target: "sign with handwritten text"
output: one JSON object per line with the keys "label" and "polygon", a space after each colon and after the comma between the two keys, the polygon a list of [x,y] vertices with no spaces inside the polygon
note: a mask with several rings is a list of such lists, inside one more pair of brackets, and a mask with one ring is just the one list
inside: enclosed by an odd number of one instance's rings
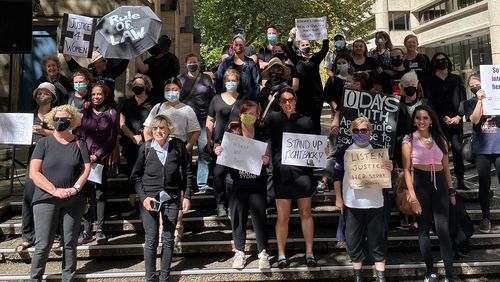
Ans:
{"label": "sign with handwritten text", "polygon": [[309,18],[295,19],[295,25],[297,29],[296,40],[322,40],[327,39],[328,34],[327,33],[327,28],[326,17],[321,17],[317,18]]}
{"label": "sign with handwritten text", "polygon": [[374,188],[391,188],[391,172],[385,168],[384,162],[389,160],[388,149],[357,149],[353,150],[346,150],[344,159],[345,161],[345,172],[350,185],[353,189]]}
{"label": "sign with handwritten text", "polygon": [[500,115],[500,65],[480,65],[481,87],[485,91],[486,97],[482,100],[483,106],[483,115]]}
{"label": "sign with handwritten text", "polygon": [[90,58],[93,50],[93,45],[96,28],[97,20],[93,18],[72,14],[65,13],[63,18],[62,33],[62,38],[63,54],[79,57],[85,57]]}
{"label": "sign with handwritten text", "polygon": [[235,169],[247,172],[256,175],[260,175],[263,163],[262,158],[265,154],[267,146],[267,143],[245,137],[227,132],[225,132],[222,141],[221,145],[223,149],[221,155],[218,156],[216,163],[222,165]]}
{"label": "sign with handwritten text", "polygon": [[295,133],[284,132],[282,142],[282,164],[288,165],[299,166],[317,167],[324,168],[326,167],[327,158],[326,149],[328,145],[327,136]]}
{"label": "sign with handwritten text", "polygon": [[0,144],[23,145],[32,145],[32,130],[34,115],[31,113],[0,113]]}

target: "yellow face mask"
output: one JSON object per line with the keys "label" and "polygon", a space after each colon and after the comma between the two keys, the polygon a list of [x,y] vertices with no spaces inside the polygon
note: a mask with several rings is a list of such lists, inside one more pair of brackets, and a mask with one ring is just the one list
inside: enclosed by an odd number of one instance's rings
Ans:
{"label": "yellow face mask", "polygon": [[241,122],[246,125],[253,125],[256,121],[257,117],[253,115],[249,114],[242,114],[240,117]]}

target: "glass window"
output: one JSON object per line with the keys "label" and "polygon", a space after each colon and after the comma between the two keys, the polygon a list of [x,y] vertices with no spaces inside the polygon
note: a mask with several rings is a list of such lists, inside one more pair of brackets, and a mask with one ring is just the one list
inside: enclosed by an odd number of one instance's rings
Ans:
{"label": "glass window", "polygon": [[392,12],[394,13],[389,13],[389,26],[390,30],[409,30],[409,12]]}

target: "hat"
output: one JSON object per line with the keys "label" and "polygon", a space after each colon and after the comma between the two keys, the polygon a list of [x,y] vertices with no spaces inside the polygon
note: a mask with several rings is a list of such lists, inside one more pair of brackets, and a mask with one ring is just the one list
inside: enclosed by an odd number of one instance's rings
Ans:
{"label": "hat", "polygon": [[271,59],[268,64],[265,68],[261,73],[261,76],[264,78],[269,78],[269,70],[274,66],[278,66],[282,68],[283,70],[283,77],[285,77],[285,78],[290,76],[291,72],[290,68],[289,68],[281,62],[281,60],[275,57]]}
{"label": "hat", "polygon": [[167,35],[163,35],[158,38],[158,44],[157,44],[163,54],[167,54],[169,51],[171,44],[171,38]]}
{"label": "hat", "polygon": [[50,91],[54,97],[53,102],[57,101],[56,87],[51,83],[47,82],[42,82],[33,92],[33,99],[35,99],[39,89],[46,89]]}
{"label": "hat", "polygon": [[92,55],[91,59],[90,64],[92,64],[96,62],[100,59],[104,57],[97,51],[93,51],[92,54]]}
{"label": "hat", "polygon": [[336,39],[334,38],[343,37],[341,38],[345,40],[345,35],[342,33],[336,33],[334,37],[333,36],[334,41]]}
{"label": "hat", "polygon": [[234,26],[233,27],[233,33],[245,32],[245,26],[242,24],[238,24]]}

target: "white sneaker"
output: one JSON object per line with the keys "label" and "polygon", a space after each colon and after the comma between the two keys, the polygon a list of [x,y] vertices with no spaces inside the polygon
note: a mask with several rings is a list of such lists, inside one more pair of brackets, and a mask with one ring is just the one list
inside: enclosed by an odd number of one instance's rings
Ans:
{"label": "white sneaker", "polygon": [[269,256],[266,251],[265,249],[258,254],[259,262],[259,269],[270,269],[271,267],[269,261]]}
{"label": "white sneaker", "polygon": [[245,253],[242,251],[240,251],[236,250],[235,253],[233,260],[233,265],[231,266],[235,269],[243,269],[245,266],[246,260]]}

